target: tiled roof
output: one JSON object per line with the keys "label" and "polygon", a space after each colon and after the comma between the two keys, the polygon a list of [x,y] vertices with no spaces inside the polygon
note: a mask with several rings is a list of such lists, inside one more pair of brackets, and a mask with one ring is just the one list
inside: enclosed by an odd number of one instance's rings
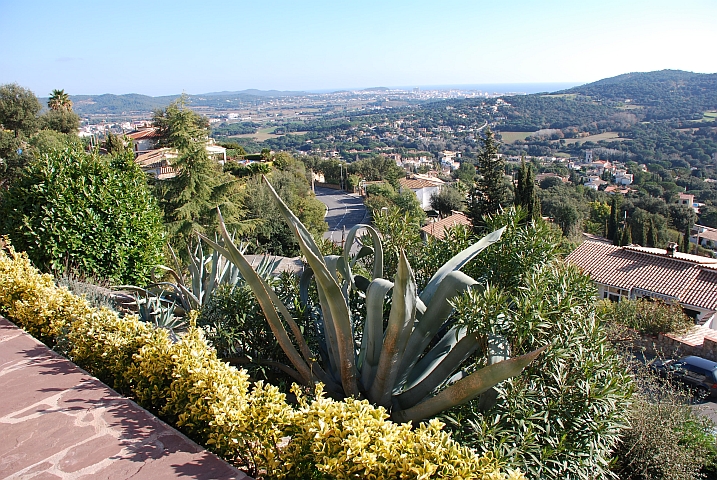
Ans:
{"label": "tiled roof", "polygon": [[156,128],[146,128],[148,129],[143,129],[127,134],[127,138],[128,137],[134,140],[138,140],[142,139],[159,137],[159,133],[158,133]]}
{"label": "tiled roof", "polygon": [[423,231],[439,239],[444,239],[446,232],[446,230],[457,225],[463,225],[470,226],[472,225],[467,216],[459,212],[454,212],[453,214],[436,222],[431,223],[421,228]]}
{"label": "tiled roof", "polygon": [[437,187],[444,183],[440,181],[434,181],[422,179],[413,179],[401,178],[399,181],[401,187],[406,188],[413,190],[425,188]]}
{"label": "tiled roof", "polygon": [[674,298],[684,304],[717,311],[717,270],[714,259],[678,253],[674,257],[667,254],[665,250],[630,246],[621,247],[598,241],[587,240],[567,257],[567,261],[580,267],[597,283],[628,290],[635,288]]}
{"label": "tiled roof", "polygon": [[176,153],[171,152],[169,148],[160,148],[162,149],[151,150],[136,157],[135,161],[142,169],[155,168],[161,164],[165,160],[172,158],[176,158]]}

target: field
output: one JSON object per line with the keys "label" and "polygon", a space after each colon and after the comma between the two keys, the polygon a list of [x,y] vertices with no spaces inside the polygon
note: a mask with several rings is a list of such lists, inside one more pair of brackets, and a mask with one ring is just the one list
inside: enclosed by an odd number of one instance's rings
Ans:
{"label": "field", "polygon": [[508,144],[515,142],[517,140],[523,140],[534,132],[521,132],[499,131],[502,138],[503,143]]}
{"label": "field", "polygon": [[598,142],[602,140],[607,141],[621,141],[625,139],[619,137],[617,132],[606,132],[597,135],[593,135],[586,137],[571,139],[565,139],[566,144],[572,144],[577,143],[581,145],[587,141]]}

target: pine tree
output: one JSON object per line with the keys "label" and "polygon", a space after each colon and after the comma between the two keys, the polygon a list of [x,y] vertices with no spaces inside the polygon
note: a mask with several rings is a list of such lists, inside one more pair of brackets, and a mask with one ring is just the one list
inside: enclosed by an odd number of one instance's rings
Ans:
{"label": "pine tree", "polygon": [[162,137],[160,143],[176,150],[179,157],[172,160],[172,165],[178,173],[175,177],[158,184],[160,201],[163,208],[172,246],[183,258],[187,254],[186,248],[195,232],[209,233],[213,231],[218,222],[216,208],[220,207],[228,227],[234,230],[246,230],[246,225],[240,221],[241,215],[238,199],[238,184],[236,179],[228,173],[224,173],[221,165],[208,157],[206,143],[208,136],[208,126],[207,121],[185,106],[185,98],[183,97],[162,111],[155,112],[155,123]]}
{"label": "pine tree", "polygon": [[483,150],[478,156],[478,162],[477,170],[480,177],[470,192],[469,205],[469,214],[474,226],[482,225],[482,217],[487,214],[493,214],[499,212],[502,206],[506,203],[508,195],[508,187],[504,180],[505,162],[498,154],[498,146],[491,131],[487,128],[483,142]]}

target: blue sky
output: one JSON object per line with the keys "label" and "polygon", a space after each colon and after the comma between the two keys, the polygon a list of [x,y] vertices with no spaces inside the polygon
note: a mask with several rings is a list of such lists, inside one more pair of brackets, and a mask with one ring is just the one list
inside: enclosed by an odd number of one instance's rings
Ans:
{"label": "blue sky", "polygon": [[561,82],[583,83],[633,71],[679,69],[704,73],[717,73],[716,32],[717,0],[597,0],[478,0],[246,1],[238,0],[172,1],[156,0],[142,1],[0,0],[0,84],[16,82],[42,96],[59,87],[71,94],[132,93],[159,95],[257,89],[308,90],[420,85]]}

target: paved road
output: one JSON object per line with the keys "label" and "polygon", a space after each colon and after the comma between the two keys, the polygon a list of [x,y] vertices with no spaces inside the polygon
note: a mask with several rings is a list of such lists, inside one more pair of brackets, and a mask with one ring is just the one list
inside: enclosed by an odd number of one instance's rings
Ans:
{"label": "paved road", "polygon": [[328,230],[323,236],[332,240],[337,243],[342,242],[342,235],[349,230],[355,225],[366,221],[366,211],[361,197],[354,194],[347,194],[341,191],[326,188],[316,187],[315,191],[318,199],[326,205],[328,209],[325,220],[328,224]]}

